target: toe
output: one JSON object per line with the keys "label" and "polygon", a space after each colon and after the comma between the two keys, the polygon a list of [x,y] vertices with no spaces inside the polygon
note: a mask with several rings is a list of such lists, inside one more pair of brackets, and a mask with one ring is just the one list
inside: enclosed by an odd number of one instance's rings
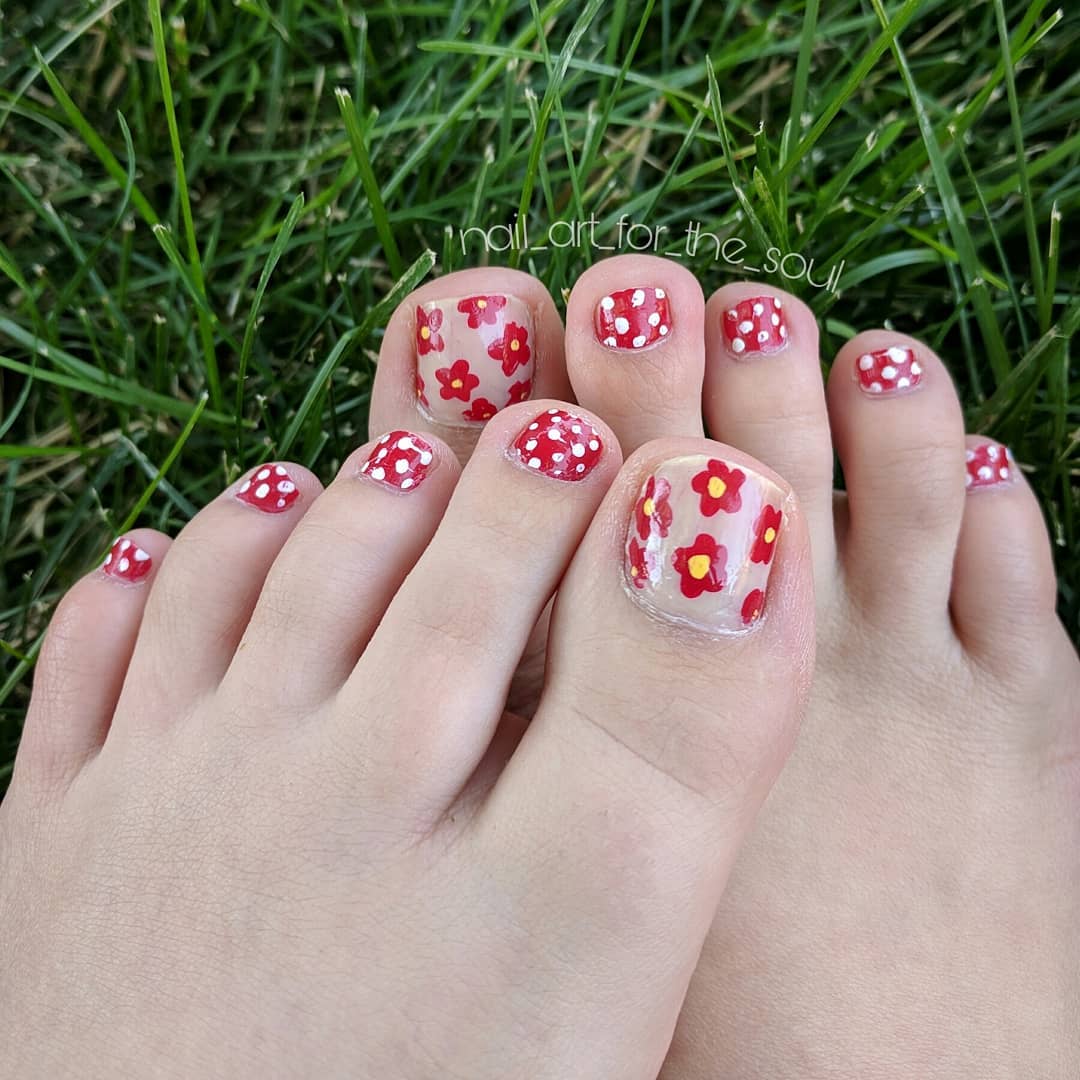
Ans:
{"label": "toe", "polygon": [[955,390],[943,363],[921,342],[897,333],[877,329],[857,335],[840,350],[829,377],[828,398],[832,429],[846,484],[849,516],[843,551],[848,593],[863,610],[876,613],[891,624],[905,614],[921,621],[931,619],[939,628],[948,626],[947,602],[954,554],[964,503],[964,438],[962,414]]}
{"label": "toe", "polygon": [[224,685],[247,701],[262,700],[291,714],[308,709],[340,689],[398,588],[428,544],[445,509],[461,468],[452,450],[433,438],[397,429],[364,446],[347,459],[336,478],[295,528],[271,569]]}
{"label": "toe", "polygon": [[396,429],[429,432],[447,442],[464,463],[472,452],[484,424],[500,409],[531,398],[570,396],[563,355],[563,327],[555,306],[545,287],[532,276],[516,270],[494,267],[465,270],[427,283],[400,304],[389,323],[382,343],[370,410],[370,431],[374,434]]}
{"label": "toe", "polygon": [[809,524],[820,602],[834,579],[833,454],[818,347],[818,328],[811,309],[790,294],[759,283],[745,282],[727,285],[709,298],[705,318],[706,365],[703,401],[706,425],[710,434],[753,455],[785,477],[795,491]]}
{"label": "toe", "polygon": [[729,447],[691,439],[650,443],[627,463],[580,547],[559,591],[549,645],[549,674],[540,708],[480,817],[480,837],[495,849],[494,863],[523,867],[520,888],[565,935],[555,952],[571,959],[554,977],[576,979],[582,971],[619,970],[610,990],[615,998],[629,985],[649,987],[650,1021],[631,1031],[607,1030],[632,1057],[666,1041],[737,849],[789,750],[808,687],[815,631],[807,529],[789,487],[765,467]]}
{"label": "toe", "polygon": [[[322,490],[317,478],[301,466],[289,463],[270,463],[251,470],[195,516],[180,533],[158,571],[133,656],[125,692],[138,693],[141,707],[130,712],[141,723],[159,717],[163,722],[185,712],[200,696],[216,688],[227,670],[253,610],[267,572],[290,533]],[[150,715],[146,708],[147,692],[161,701],[161,708]],[[122,698],[117,724],[127,715]]]}
{"label": "toe", "polygon": [[[380,762],[397,789],[409,793],[419,815],[441,814],[465,783],[486,750],[503,711],[511,679],[535,625],[620,463],[619,447],[605,424],[578,409],[552,401],[512,407],[489,424],[456,488],[436,535],[395,597],[341,695],[342,740],[352,739],[362,762]],[[356,715],[371,715],[376,721],[357,731]],[[378,722],[377,717],[395,717],[392,726]]]}
{"label": "toe", "polygon": [[146,529],[135,529],[116,540],[100,566],[76,584],[61,601],[53,617],[35,668],[34,688],[16,764],[15,776],[63,784],[100,747],[107,733],[125,679],[152,581],[171,543],[165,535]]}
{"label": "toe", "polygon": [[567,367],[577,401],[607,419],[627,454],[651,439],[675,435],[701,436],[701,389],[704,364],[703,327],[703,299],[700,286],[691,273],[672,261],[651,256],[631,255],[612,257],[593,266],[579,278],[568,300],[566,338]]}

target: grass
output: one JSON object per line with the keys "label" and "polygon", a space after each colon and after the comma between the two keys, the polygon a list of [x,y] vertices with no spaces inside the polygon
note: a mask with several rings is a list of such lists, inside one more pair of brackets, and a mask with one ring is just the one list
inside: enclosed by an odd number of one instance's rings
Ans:
{"label": "grass", "polygon": [[[686,224],[745,241],[744,259],[759,266],[769,246],[813,260],[813,282],[771,276],[809,301],[821,323],[825,358],[856,331],[883,321],[924,338],[945,357],[961,390],[969,427],[1009,442],[1039,494],[1056,547],[1061,615],[1075,635],[1080,625],[1080,542],[1077,493],[1080,396],[1070,344],[1080,322],[1076,269],[1080,262],[1080,20],[1040,1],[786,0],[725,4],[581,0],[420,0],[359,6],[339,0],[238,0],[234,3],[40,0],[4,10],[0,45],[0,789],[6,784],[43,629],[58,597],[133,519],[174,533],[224,484],[264,458],[293,456],[327,478],[362,437],[380,331],[392,306],[424,277],[483,261],[476,250],[463,255],[456,230],[525,220],[535,244],[552,222],[596,219],[596,239],[609,244],[619,218],[667,229],[658,250],[681,254],[708,290],[747,271],[684,248]],[[601,252],[583,244],[490,256],[536,273],[558,298]],[[838,290],[818,287],[843,260]]]}

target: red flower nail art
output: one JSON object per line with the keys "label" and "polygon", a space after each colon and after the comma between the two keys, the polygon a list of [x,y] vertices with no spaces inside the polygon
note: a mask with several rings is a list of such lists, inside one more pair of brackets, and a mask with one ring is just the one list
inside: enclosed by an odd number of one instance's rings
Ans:
{"label": "red flower nail art", "polygon": [[725,312],[723,319],[723,331],[729,348],[738,355],[749,353],[767,354],[779,351],[787,345],[787,330],[780,299],[772,296],[761,296],[741,301]]}
{"label": "red flower nail art", "polygon": [[469,363],[464,359],[459,359],[454,361],[450,367],[437,369],[435,373],[440,385],[440,395],[443,400],[457,399],[468,402],[472,392],[479,384],[479,378],[470,372]]}
{"label": "red flower nail art", "polygon": [[425,391],[425,383],[418,371],[416,378],[416,391],[418,400],[427,408],[429,404]]}
{"label": "red flower nail art", "polygon": [[660,537],[667,537],[673,516],[669,501],[670,485],[665,479],[653,476],[647,480],[643,493],[635,505],[634,513],[638,533],[642,540],[646,540],[654,529]]}
{"label": "red flower nail art", "polygon": [[745,597],[741,610],[741,616],[744,624],[748,626],[756,622],[760,616],[764,606],[765,594],[761,589],[754,589]]}
{"label": "red flower nail art", "polygon": [[910,347],[894,346],[862,354],[856,361],[856,370],[860,387],[870,395],[887,394],[915,387],[921,382],[922,369]]}
{"label": "red flower nail art", "polygon": [[269,513],[280,513],[292,506],[299,497],[299,491],[285,468],[278,464],[270,464],[262,467],[246,479],[236,493],[236,497],[241,501]]}
{"label": "red flower nail art", "polygon": [[425,478],[434,456],[431,445],[419,435],[402,430],[395,430],[381,437],[367,460],[359,471],[376,481],[398,490],[407,491],[420,485]]}
{"label": "red flower nail art", "polygon": [[444,341],[439,331],[443,322],[443,312],[437,307],[427,314],[419,305],[416,310],[416,338],[417,352],[421,356],[433,351],[438,353],[444,349]]}
{"label": "red flower nail art", "polygon": [[711,535],[701,533],[690,547],[676,547],[673,559],[674,568],[681,578],[681,591],[686,598],[694,599],[706,592],[713,593],[721,591],[725,582],[727,553],[725,547],[717,542]]}
{"label": "red flower nail art", "polygon": [[126,538],[119,538],[114,543],[104,561],[102,568],[106,575],[128,582],[137,582],[148,574],[153,564],[151,556],[144,550]]}
{"label": "red flower nail art", "polygon": [[628,555],[627,559],[628,571],[631,581],[636,588],[642,588],[647,584],[650,574],[647,559],[646,549],[635,539],[631,539],[628,548]]}
{"label": "red flower nail art", "polygon": [[965,485],[969,488],[987,487],[1009,482],[1013,477],[1014,462],[1010,451],[999,443],[988,442],[966,451],[966,470]]}
{"label": "red flower nail art", "polygon": [[531,394],[532,384],[531,380],[527,379],[512,384],[510,388],[507,402],[507,406],[527,400]]}
{"label": "red flower nail art", "polygon": [[520,433],[513,446],[522,464],[555,479],[577,481],[584,479],[602,458],[603,446],[599,434],[589,421],[563,409],[553,408],[541,414]]}
{"label": "red flower nail art", "polygon": [[462,412],[462,416],[468,420],[478,422],[485,422],[491,419],[499,409],[491,402],[483,397],[479,397],[473,401],[469,408]]}
{"label": "red flower nail art", "polygon": [[691,482],[691,488],[701,496],[700,508],[703,515],[710,517],[722,510],[726,513],[735,513],[742,507],[740,489],[746,475],[739,469],[730,467],[720,460],[710,459],[705,470],[695,475]]}
{"label": "red flower nail art", "polygon": [[457,310],[466,315],[468,328],[477,329],[483,324],[492,325],[497,324],[499,313],[506,305],[506,297],[498,295],[488,295],[484,296],[475,296],[463,299],[457,304]]}
{"label": "red flower nail art", "polygon": [[599,341],[608,347],[628,350],[644,348],[661,340],[669,334],[672,326],[671,309],[665,290],[661,288],[640,287],[612,293],[602,298],[596,310],[596,334]]}
{"label": "red flower nail art", "polygon": [[780,528],[782,513],[778,508],[766,504],[759,515],[755,525],[755,540],[750,554],[751,562],[768,564],[773,556],[775,544]]}
{"label": "red flower nail art", "polygon": [[502,337],[488,346],[488,354],[494,359],[501,362],[503,373],[507,376],[512,375],[517,368],[528,363],[531,353],[528,343],[528,332],[525,327],[510,321],[506,326]]}

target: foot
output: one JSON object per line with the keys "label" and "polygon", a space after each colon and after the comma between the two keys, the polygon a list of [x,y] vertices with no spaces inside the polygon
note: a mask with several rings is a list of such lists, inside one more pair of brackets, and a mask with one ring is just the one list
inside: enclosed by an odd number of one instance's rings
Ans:
{"label": "foot", "polygon": [[[500,410],[480,435],[464,473],[446,442],[400,429],[358,450],[327,490],[297,464],[261,465],[199,513],[176,539],[135,529],[60,604],[43,649],[11,787],[0,811],[0,1008],[4,1020],[0,1072],[4,1077],[250,1076],[647,1078],[660,1069],[690,977],[736,852],[788,751],[811,669],[813,617],[806,524],[785,483],[742,453],[698,438],[655,441],[621,464],[612,430],[579,407],[538,400]],[[545,687],[531,726],[504,712],[507,686],[535,621],[558,584]]]}

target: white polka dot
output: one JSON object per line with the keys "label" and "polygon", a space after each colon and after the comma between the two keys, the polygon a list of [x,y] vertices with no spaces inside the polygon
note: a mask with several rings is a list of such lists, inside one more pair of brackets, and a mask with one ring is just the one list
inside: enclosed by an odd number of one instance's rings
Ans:
{"label": "white polka dot", "polygon": [[275,474],[279,476],[285,476],[286,472],[284,468],[279,465],[275,465],[274,470]]}
{"label": "white polka dot", "polygon": [[566,455],[563,453],[560,452],[552,454],[552,460],[557,463],[563,461]]}
{"label": "white polka dot", "polygon": [[246,480],[239,489],[240,493],[246,493],[250,489],[251,485],[251,480]]}
{"label": "white polka dot", "polygon": [[583,444],[579,443],[574,443],[571,448],[571,451],[574,457],[582,458],[585,454],[585,448]]}
{"label": "white polka dot", "polygon": [[264,480],[270,476],[270,471],[267,467],[267,469],[263,469],[258,473],[256,478],[260,480]]}
{"label": "white polka dot", "polygon": [[637,289],[632,293],[631,302],[632,306],[636,308],[642,306],[645,300],[645,292],[641,289]]}
{"label": "white polka dot", "polygon": [[416,449],[415,445],[409,437],[403,437],[397,441],[397,448],[404,451],[410,451]]}
{"label": "white polka dot", "polygon": [[666,336],[669,332],[669,327],[666,325],[661,325],[659,328],[659,334],[662,336]]}
{"label": "white polka dot", "polygon": [[385,444],[389,441],[390,435],[386,434],[379,439],[378,442],[381,445]]}
{"label": "white polka dot", "polygon": [[768,331],[763,330],[758,332],[757,337],[758,343],[764,343],[768,341],[770,336]]}
{"label": "white polka dot", "polygon": [[774,298],[773,301],[774,307],[779,310],[782,306],[780,298]]}
{"label": "white polka dot", "polygon": [[1001,467],[999,470],[999,475],[1001,479],[1007,479],[1009,475],[1009,471],[1007,467]]}
{"label": "white polka dot", "polygon": [[400,486],[401,490],[407,490],[414,485],[414,480],[411,478],[406,478],[401,481]]}
{"label": "white polka dot", "polygon": [[540,468],[541,464],[541,460],[537,457],[531,457],[528,462],[528,467],[536,469]]}
{"label": "white polka dot", "polygon": [[912,362],[910,369],[911,373],[916,376],[921,374],[922,370],[921,365],[917,362]]}
{"label": "white polka dot", "polygon": [[775,313],[771,317],[771,321],[773,326],[778,326],[780,322],[780,316]]}
{"label": "white polka dot", "polygon": [[408,472],[410,466],[407,460],[403,459],[398,459],[395,463],[394,468],[399,475]]}
{"label": "white polka dot", "polygon": [[539,426],[539,424],[535,422],[529,425],[529,430],[537,430]]}
{"label": "white polka dot", "polygon": [[983,465],[978,470],[978,475],[981,479],[988,480],[992,478],[993,474],[993,470],[988,466]]}
{"label": "white polka dot", "polygon": [[907,362],[909,355],[908,350],[900,347],[895,346],[889,348],[887,351],[889,357],[895,364],[902,364]]}
{"label": "white polka dot", "polygon": [[601,308],[606,311],[612,310],[614,306],[614,299],[610,296],[605,296],[601,301]]}
{"label": "white polka dot", "polygon": [[277,491],[281,494],[290,494],[296,490],[295,484],[287,480],[282,480],[277,483]]}
{"label": "white polka dot", "polygon": [[106,557],[103,565],[108,567],[111,563],[113,557],[111,551]]}
{"label": "white polka dot", "polygon": [[605,338],[603,343],[610,347],[616,347],[618,343],[616,337],[610,336]]}
{"label": "white polka dot", "polygon": [[628,332],[629,328],[629,321],[624,317],[620,316],[616,317],[614,325],[617,333],[624,334]]}
{"label": "white polka dot", "polygon": [[577,464],[575,472],[581,473],[585,471],[585,464]]}
{"label": "white polka dot", "polygon": [[376,459],[377,461],[381,461],[385,459],[389,452],[387,449],[383,449],[378,452]]}
{"label": "white polka dot", "polygon": [[386,472],[384,468],[380,466],[372,470],[371,475],[373,479],[380,481],[384,480],[386,476]]}
{"label": "white polka dot", "polygon": [[660,321],[660,316],[659,312],[654,312],[649,315],[648,320],[648,325],[655,327],[659,325]]}
{"label": "white polka dot", "polygon": [[143,562],[148,561],[150,557],[147,552],[140,548],[136,548],[133,556],[136,562]]}
{"label": "white polka dot", "polygon": [[575,424],[571,426],[572,433],[577,434],[581,434],[582,429],[579,424]]}
{"label": "white polka dot", "polygon": [[911,380],[907,377],[902,377],[897,380],[897,387],[901,389],[908,388],[911,384]]}
{"label": "white polka dot", "polygon": [[737,328],[741,334],[748,334],[753,330],[754,326],[753,322],[750,320],[745,320],[740,322]]}
{"label": "white polka dot", "polygon": [[599,450],[600,444],[598,440],[592,438],[588,444],[590,450],[595,452]]}
{"label": "white polka dot", "polygon": [[874,381],[870,386],[870,391],[873,393],[880,393],[883,391],[883,387],[880,382]]}
{"label": "white polka dot", "polygon": [[526,442],[525,447],[526,451],[531,452],[536,448],[537,444],[537,439],[531,439]]}
{"label": "white polka dot", "polygon": [[125,539],[121,542],[119,550],[121,554],[127,551],[127,550],[131,545],[131,540]]}
{"label": "white polka dot", "polygon": [[654,291],[654,294],[657,299],[662,299],[666,298],[666,293],[664,289],[660,288],[656,288]]}
{"label": "white polka dot", "polygon": [[732,319],[737,319],[737,311],[734,309],[732,309],[727,312],[727,316]]}
{"label": "white polka dot", "polygon": [[279,498],[276,505],[279,509],[285,506],[285,499]]}
{"label": "white polka dot", "polygon": [[968,449],[965,454],[965,461],[969,462],[973,461],[975,457],[975,453],[972,449]]}
{"label": "white polka dot", "polygon": [[733,339],[731,347],[735,353],[742,353],[745,348],[745,343],[742,338],[737,337]]}
{"label": "white polka dot", "polygon": [[989,460],[996,461],[999,455],[999,449],[995,446],[988,446],[987,453]]}
{"label": "white polka dot", "polygon": [[781,325],[779,329],[779,335],[782,339],[786,339],[787,333],[786,326]]}
{"label": "white polka dot", "polygon": [[555,429],[551,429],[546,433],[549,440],[561,441],[563,437],[562,431]]}
{"label": "white polka dot", "polygon": [[369,460],[364,463],[361,467],[360,472],[363,473],[367,473],[371,467],[371,461]]}
{"label": "white polka dot", "polygon": [[896,368],[891,365],[887,365],[881,370],[881,377],[887,381],[891,381],[895,379],[897,374]]}
{"label": "white polka dot", "polygon": [[558,414],[560,410],[556,408],[548,409],[548,415],[552,415],[554,416]]}
{"label": "white polka dot", "polygon": [[121,573],[125,572],[129,569],[130,565],[130,561],[126,558],[121,558],[118,564],[118,569]]}
{"label": "white polka dot", "polygon": [[647,340],[645,335],[638,335],[633,338],[632,344],[634,348],[640,348],[645,345]]}
{"label": "white polka dot", "polygon": [[269,493],[270,489],[268,484],[263,483],[257,486],[254,493],[257,499],[264,499]]}
{"label": "white polka dot", "polygon": [[430,464],[433,458],[432,452],[428,451],[420,451],[419,460],[422,465],[426,466]]}
{"label": "white polka dot", "polygon": [[753,313],[755,316],[759,316],[763,314],[764,309],[762,303],[755,303],[753,306]]}
{"label": "white polka dot", "polygon": [[859,368],[864,371],[868,371],[872,369],[874,365],[874,361],[872,356],[868,354],[864,354],[859,360]]}

